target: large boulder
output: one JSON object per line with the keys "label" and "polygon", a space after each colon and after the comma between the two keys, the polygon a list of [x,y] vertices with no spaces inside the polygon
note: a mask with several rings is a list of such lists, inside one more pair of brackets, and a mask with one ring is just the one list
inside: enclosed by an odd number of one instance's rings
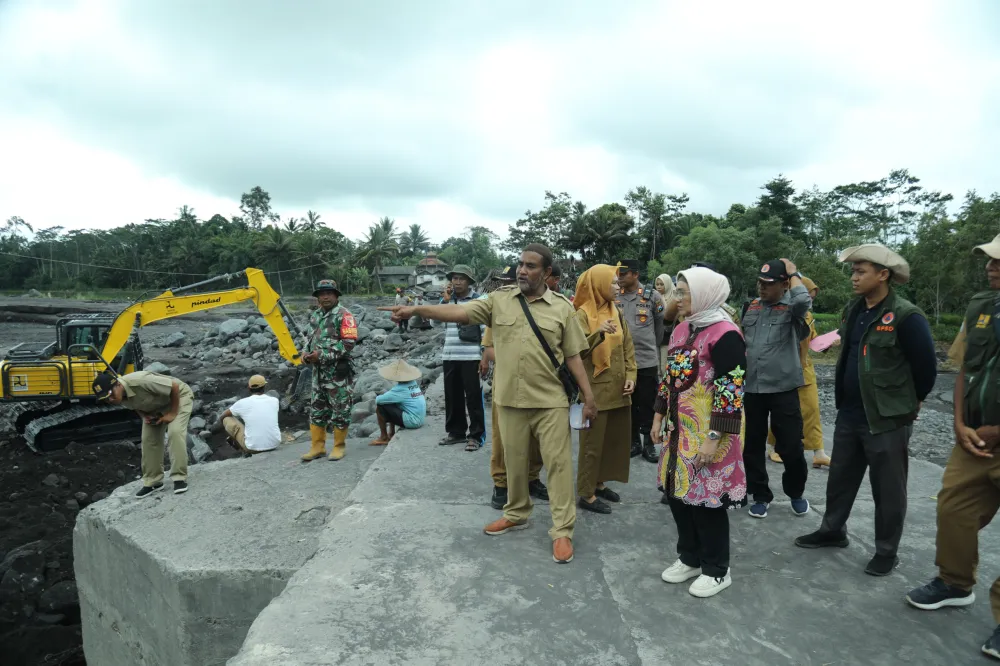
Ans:
{"label": "large boulder", "polygon": [[372,331],[371,329],[365,326],[359,326],[357,334],[358,336],[357,338],[359,342],[363,342],[366,339],[371,335]]}
{"label": "large boulder", "polygon": [[218,334],[221,339],[225,340],[241,334],[248,328],[249,324],[246,319],[234,319],[236,318],[227,320],[219,325]]}
{"label": "large boulder", "polygon": [[196,416],[189,419],[189,430],[195,432],[199,432],[205,429],[206,425],[206,421],[203,417]]}
{"label": "large boulder", "polygon": [[39,609],[48,613],[67,614],[72,612],[79,607],[78,591],[75,582],[68,580],[57,583],[42,593],[39,602]]}
{"label": "large boulder", "polygon": [[354,406],[351,411],[351,419],[352,423],[360,423],[366,420],[372,415],[372,411],[367,403],[362,402]]}
{"label": "large boulder", "polygon": [[202,360],[208,362],[212,362],[217,361],[223,357],[224,353],[221,349],[217,348],[213,348],[208,350],[202,354]]}
{"label": "large boulder", "polygon": [[212,455],[212,450],[205,441],[198,436],[189,434],[187,440],[189,457],[193,462],[198,463],[202,462]]}
{"label": "large boulder", "polygon": [[160,346],[167,348],[180,347],[186,342],[186,336],[184,332],[180,331],[168,335],[161,343]]}
{"label": "large boulder", "polygon": [[254,333],[250,336],[249,343],[250,350],[261,351],[271,348],[271,337],[263,333]]}
{"label": "large boulder", "polygon": [[383,343],[383,350],[389,352],[398,351],[403,348],[404,342],[403,338],[399,334],[393,333],[387,336]]}
{"label": "large boulder", "polygon": [[144,366],[143,370],[150,372],[163,375],[171,375],[171,368],[168,366],[160,362],[153,362],[148,365]]}
{"label": "large boulder", "polygon": [[377,394],[381,394],[386,392],[392,387],[392,383],[380,376],[376,370],[372,369],[365,372],[359,375],[354,386],[354,393],[357,395],[364,395],[370,392]]}

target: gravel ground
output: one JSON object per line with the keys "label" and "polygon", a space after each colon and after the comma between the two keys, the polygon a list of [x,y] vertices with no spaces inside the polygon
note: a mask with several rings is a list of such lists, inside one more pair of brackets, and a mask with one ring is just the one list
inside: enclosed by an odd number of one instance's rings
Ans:
{"label": "gravel ground", "polygon": [[[954,388],[956,375],[952,372],[939,371],[934,389],[924,404],[920,415],[915,425],[909,448],[911,456],[944,466],[954,444],[953,431],[952,402],[951,395]],[[825,429],[832,428],[836,418],[836,411],[834,399],[834,377],[835,367],[831,365],[816,365],[822,423]]]}

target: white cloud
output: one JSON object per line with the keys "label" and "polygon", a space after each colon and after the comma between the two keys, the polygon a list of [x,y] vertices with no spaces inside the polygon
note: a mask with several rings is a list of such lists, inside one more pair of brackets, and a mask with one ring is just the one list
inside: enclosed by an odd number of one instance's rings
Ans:
{"label": "white cloud", "polygon": [[673,193],[689,192],[693,210],[722,213],[734,202],[752,203],[764,181],[783,171],[801,188],[878,179],[894,168],[907,168],[928,186],[961,196],[967,188],[991,192],[1000,178],[1000,123],[996,111],[1000,97],[1000,10],[989,0],[949,4],[934,2],[662,2],[658,0],[471,3],[455,0],[342,4],[311,0],[285,4],[262,0],[150,3],[103,0],[14,1],[0,7],[0,135],[0,218],[16,213],[37,226],[104,227],[172,215],[179,205],[192,205],[200,216],[237,213],[239,194],[258,184],[270,193],[278,213],[300,216],[309,208],[354,239],[379,215],[424,225],[436,241],[479,223],[501,232],[526,209],[539,206],[544,190],[567,191],[593,206],[620,198],[639,183]]}

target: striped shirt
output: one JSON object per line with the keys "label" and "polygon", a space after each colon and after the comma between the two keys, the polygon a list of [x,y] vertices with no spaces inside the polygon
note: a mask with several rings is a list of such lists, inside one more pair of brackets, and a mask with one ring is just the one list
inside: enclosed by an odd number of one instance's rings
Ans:
{"label": "striped shirt", "polygon": [[[442,361],[481,361],[481,344],[466,342],[459,338],[459,325],[454,323],[447,323],[432,321],[433,325],[437,327],[444,326],[445,332],[445,338]],[[474,291],[466,297],[457,299],[458,303],[463,303],[478,299],[485,299],[487,295],[481,295]],[[481,335],[486,327],[480,326]],[[450,303],[456,302],[453,298]]]}

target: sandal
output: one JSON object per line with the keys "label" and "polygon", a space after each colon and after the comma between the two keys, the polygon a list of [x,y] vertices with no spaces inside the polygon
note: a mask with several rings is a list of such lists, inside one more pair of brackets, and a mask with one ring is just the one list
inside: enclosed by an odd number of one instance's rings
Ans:
{"label": "sandal", "polygon": [[469,439],[464,451],[470,452],[474,452],[479,450],[482,445],[477,440]]}

